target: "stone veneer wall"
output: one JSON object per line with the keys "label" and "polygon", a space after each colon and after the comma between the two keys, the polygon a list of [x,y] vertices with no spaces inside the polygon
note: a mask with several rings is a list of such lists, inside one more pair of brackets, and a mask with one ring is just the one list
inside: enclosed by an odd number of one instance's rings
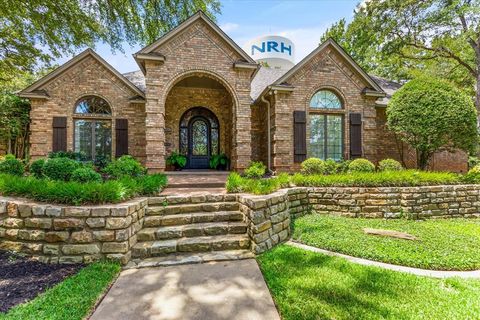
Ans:
{"label": "stone veneer wall", "polygon": [[105,258],[118,261],[125,265],[130,259],[131,254],[130,249],[137,241],[136,233],[142,228],[147,203],[147,199],[138,199],[116,205],[111,205],[87,207],[58,206],[29,202],[23,199],[4,198],[0,197],[0,249],[26,253],[44,262],[57,263],[88,263]]}

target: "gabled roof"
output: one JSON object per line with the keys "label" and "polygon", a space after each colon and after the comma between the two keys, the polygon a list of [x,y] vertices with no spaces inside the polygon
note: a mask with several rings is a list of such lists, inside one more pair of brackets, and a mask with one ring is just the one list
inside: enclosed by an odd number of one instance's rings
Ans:
{"label": "gabled roof", "polygon": [[309,61],[320,52],[329,46],[332,46],[360,75],[373,89],[379,93],[385,93],[382,89],[362,68],[354,61],[352,57],[345,52],[341,46],[336,43],[333,39],[330,38],[323,43],[298,63],[281,77],[276,80],[272,85],[281,85],[285,83],[288,79],[290,77],[301,68]]}
{"label": "gabled roof", "polygon": [[110,71],[120,80],[128,87],[134,91],[137,95],[143,98],[145,97],[144,93],[137,87],[101,57],[91,49],[89,48],[84,51],[56,69],[42,78],[38,80],[28,87],[19,92],[19,96],[27,98],[34,98],[38,97],[31,94],[38,92],[38,89],[47,83],[71,68],[88,56],[90,56],[97,60],[97,61]]}
{"label": "gabled roof", "polygon": [[198,11],[197,13],[193,15],[171,30],[161,37],[156,41],[137,52],[134,57],[138,56],[142,56],[152,54],[153,49],[154,50],[175,36],[198,20],[202,20],[208,25],[224,40],[242,57],[249,63],[256,64],[256,62],[240,47],[215,23],[202,11]]}

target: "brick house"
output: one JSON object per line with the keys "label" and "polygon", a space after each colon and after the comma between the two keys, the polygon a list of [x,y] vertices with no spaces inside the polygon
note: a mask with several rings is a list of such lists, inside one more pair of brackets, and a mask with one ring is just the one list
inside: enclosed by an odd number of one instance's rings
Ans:
{"label": "brick house", "polygon": [[[290,171],[298,169],[300,162],[310,156],[334,159],[364,157],[376,162],[388,157],[404,160],[410,166],[415,165],[410,151],[398,143],[385,126],[385,108],[389,97],[400,85],[367,74],[332,40],[327,40],[291,69],[286,71],[259,65],[203,13],[199,12],[159,39],[134,55],[140,71],[121,74],[92,50],[88,49],[21,92],[21,96],[31,100],[31,155],[33,159],[46,156],[50,151],[71,150],[85,153],[89,159],[109,158],[130,154],[141,160],[150,171],[163,171],[166,167],[166,158],[173,150],[187,155],[189,168],[207,168],[209,157],[214,154],[225,153],[231,161],[231,170],[243,170],[251,160],[262,161],[275,171]],[[442,153],[436,156],[432,163],[434,170],[450,169],[461,171],[466,169],[465,154]]]}

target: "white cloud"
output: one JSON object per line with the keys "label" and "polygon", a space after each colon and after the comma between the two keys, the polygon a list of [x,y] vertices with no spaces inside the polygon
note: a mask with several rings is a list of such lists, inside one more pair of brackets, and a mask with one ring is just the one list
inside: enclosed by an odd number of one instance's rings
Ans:
{"label": "white cloud", "polygon": [[240,27],[239,24],[227,22],[228,23],[221,24],[220,27],[225,33],[230,32],[235,30],[239,28]]}
{"label": "white cloud", "polygon": [[329,26],[321,26],[309,28],[288,29],[272,34],[277,34],[285,37],[289,39],[294,43],[295,47],[295,58],[296,62],[299,62],[319,45],[321,37],[328,27]]}

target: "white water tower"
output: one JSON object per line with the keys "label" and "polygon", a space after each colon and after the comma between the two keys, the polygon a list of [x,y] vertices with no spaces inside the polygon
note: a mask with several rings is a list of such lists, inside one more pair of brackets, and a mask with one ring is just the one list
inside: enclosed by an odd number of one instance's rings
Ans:
{"label": "white water tower", "polygon": [[247,43],[244,50],[257,62],[268,66],[272,68],[285,69],[289,69],[295,65],[294,59],[295,57],[295,47],[292,41],[284,37],[278,36],[262,36]]}

